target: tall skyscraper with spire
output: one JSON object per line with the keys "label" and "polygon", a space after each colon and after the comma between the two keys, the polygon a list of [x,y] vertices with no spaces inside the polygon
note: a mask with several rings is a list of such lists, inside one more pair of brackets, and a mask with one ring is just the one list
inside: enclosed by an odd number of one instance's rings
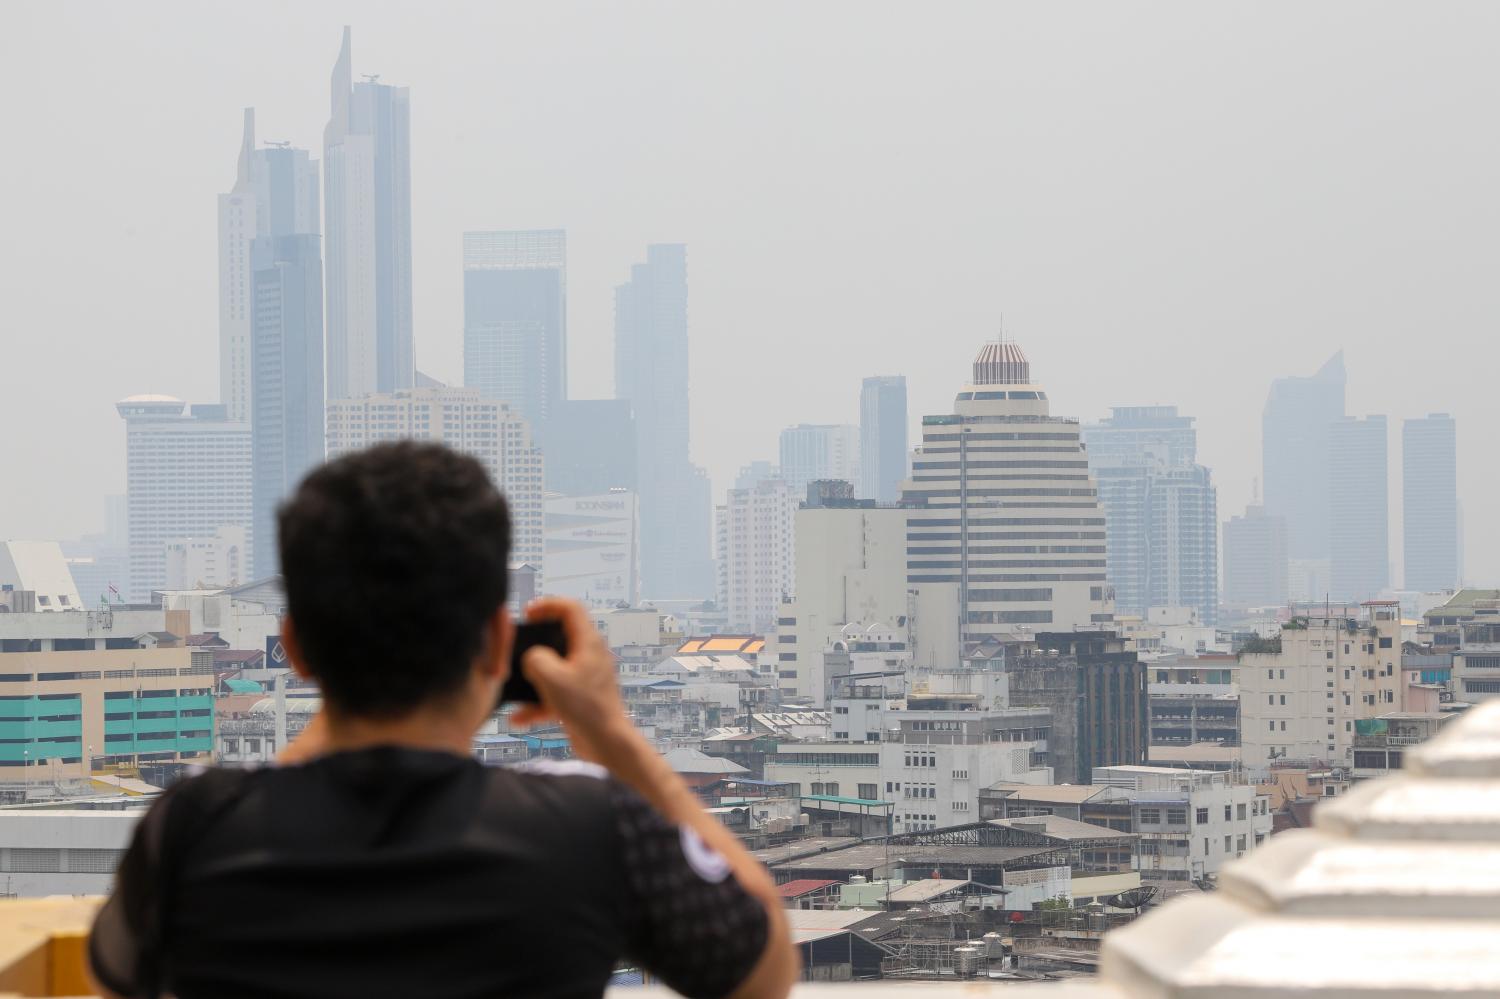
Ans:
{"label": "tall skyscraper with spire", "polygon": [[307,152],[279,142],[256,148],[254,109],[246,109],[234,189],[219,197],[221,393],[229,422],[249,425],[251,433],[250,573],[262,577],[277,572],[274,508],[324,455],[324,308],[317,163]]}
{"label": "tall skyscraper with spire", "polygon": [[615,369],[616,397],[631,402],[635,418],[640,519],[642,595],[649,599],[706,598],[715,592],[714,565],[711,553],[712,501],[707,473],[691,463],[689,441],[689,388],[686,249],[681,243],[648,245],[646,262],[633,265],[629,281],[615,289]]}
{"label": "tall skyscraper with spire", "polygon": [[1285,377],[1274,380],[1263,413],[1263,467],[1265,512],[1286,520],[1288,556],[1293,561],[1326,562],[1330,557],[1330,436],[1332,424],[1344,416],[1346,376],[1342,351],[1337,352],[1311,377]]}
{"label": "tall skyscraper with spire", "polygon": [[[921,446],[913,458],[911,477],[903,486],[902,501],[912,506],[907,515],[907,582],[919,591],[918,627],[924,632],[954,628],[965,642],[994,635],[1107,627],[1113,619],[1113,595],[1107,580],[1106,521],[1075,419],[1051,415],[1046,392],[1032,381],[1029,361],[1015,342],[986,343],[974,362],[971,381],[957,393],[952,413],[923,417]],[[939,617],[953,615],[951,626]]]}
{"label": "tall skyscraper with spire", "polygon": [[352,78],[351,30],[346,26],[331,82],[331,114],[324,133],[327,335],[327,394],[333,400],[412,387],[415,376],[412,325],[411,216],[408,89],[379,83],[376,75],[355,83]]}
{"label": "tall skyscraper with spire", "polygon": [[220,399],[232,421],[246,422],[250,419],[253,288],[252,279],[251,243],[257,238],[319,233],[317,163],[306,151],[279,144],[257,150],[255,112],[246,107],[234,186],[229,192],[218,196],[219,266]]}

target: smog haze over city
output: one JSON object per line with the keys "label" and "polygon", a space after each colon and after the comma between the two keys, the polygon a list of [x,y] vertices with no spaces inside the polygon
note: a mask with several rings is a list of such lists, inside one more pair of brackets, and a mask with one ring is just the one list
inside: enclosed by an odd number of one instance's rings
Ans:
{"label": "smog haze over city", "polygon": [[1485,3],[1066,4],[326,3],[16,3],[0,9],[0,78],[10,96],[0,177],[7,227],[0,263],[7,313],[0,390],[6,424],[0,536],[66,539],[101,530],[103,495],[124,493],[123,425],[113,403],[142,392],[218,401],[216,197],[233,186],[243,107],[256,108],[258,136],[321,153],[330,71],[345,23],[353,26],[354,72],[410,89],[412,305],[416,367],[445,383],[463,383],[463,232],[471,230],[566,229],[569,394],[600,399],[613,395],[614,293],[651,242],[687,245],[692,459],[710,472],[717,501],[746,463],[777,460],[777,433],[793,423],[857,423],[863,376],[905,375],[913,442],[922,414],[949,412],[977,346],[1003,333],[1023,346],[1055,412],[1095,421],[1119,405],[1172,405],[1198,421],[1200,461],[1214,471],[1220,520],[1242,513],[1261,474],[1261,416],[1273,378],[1311,374],[1342,348],[1348,373],[1347,413],[1390,417],[1391,558],[1400,580],[1400,420],[1441,411],[1456,417],[1466,580],[1500,578],[1500,528],[1482,510],[1498,474],[1481,450],[1500,403],[1488,384],[1497,301],[1500,138],[1488,122],[1500,90],[1500,10]]}

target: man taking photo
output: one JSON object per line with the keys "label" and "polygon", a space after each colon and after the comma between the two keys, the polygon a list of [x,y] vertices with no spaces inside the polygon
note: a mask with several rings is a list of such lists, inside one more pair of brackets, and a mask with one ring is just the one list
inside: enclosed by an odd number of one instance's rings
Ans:
{"label": "man taking photo", "polygon": [[581,605],[551,598],[531,607],[529,618],[559,621],[567,638],[567,657],[534,647],[522,664],[542,702],[517,711],[518,722],[560,721],[579,761],[528,770],[486,768],[471,757],[472,736],[493,711],[509,668],[515,626],[505,606],[511,529],[506,504],[478,462],[441,446],[404,441],[349,455],[313,471],[279,512],[279,544],[287,604],[282,640],[296,671],[321,687],[323,711],[273,769],[208,772],[178,783],[142,818],[90,940],[90,964],[103,996],[231,999],[257,997],[597,997],[620,960],[631,959],[686,996],[784,997],[797,975],[796,957],[772,880],[730,833],[700,808],[690,791],[631,724],[618,692],[612,657]]}

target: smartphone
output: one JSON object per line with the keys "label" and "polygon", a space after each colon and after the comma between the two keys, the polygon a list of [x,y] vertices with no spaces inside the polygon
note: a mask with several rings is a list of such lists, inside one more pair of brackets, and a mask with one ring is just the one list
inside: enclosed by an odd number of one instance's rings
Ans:
{"label": "smartphone", "polygon": [[507,703],[540,703],[540,698],[535,688],[523,674],[522,663],[525,652],[534,646],[543,646],[551,649],[561,656],[567,656],[567,644],[562,624],[558,621],[548,620],[533,622],[523,622],[517,627],[508,677],[502,688],[497,706]]}

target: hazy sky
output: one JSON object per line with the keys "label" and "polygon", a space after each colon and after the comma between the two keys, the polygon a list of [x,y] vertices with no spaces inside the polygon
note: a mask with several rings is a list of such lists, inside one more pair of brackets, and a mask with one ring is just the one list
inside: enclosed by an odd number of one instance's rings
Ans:
{"label": "hazy sky", "polygon": [[1486,3],[738,3],[8,3],[0,8],[0,91],[6,95],[0,190],[0,537],[70,537],[100,527],[102,494],[123,491],[123,426],[111,404],[139,391],[217,400],[216,196],[232,183],[243,106],[256,106],[261,139],[287,139],[319,156],[341,24],[353,24],[354,71],[411,87],[416,352],[419,368],[454,382],[461,376],[461,231],[562,226],[568,234],[572,394],[612,394],[612,292],[649,241],[689,244],[694,454],[723,489],[740,464],[774,456],[778,428],[794,422],[855,422],[862,375],[905,373],[914,415],[947,411],[977,346],[1003,328],[1025,347],[1058,412],[1096,419],[1112,405],[1175,404],[1199,419],[1201,459],[1217,473],[1221,516],[1241,511],[1260,472],[1260,414],[1272,377],[1313,371],[1336,348],[1347,350],[1350,413],[1392,417],[1392,533],[1399,539],[1399,419],[1438,410],[1457,416],[1470,578],[1500,580],[1500,526],[1484,499],[1500,488],[1487,440],[1500,419],[1496,377],[1500,250],[1500,6]]}

